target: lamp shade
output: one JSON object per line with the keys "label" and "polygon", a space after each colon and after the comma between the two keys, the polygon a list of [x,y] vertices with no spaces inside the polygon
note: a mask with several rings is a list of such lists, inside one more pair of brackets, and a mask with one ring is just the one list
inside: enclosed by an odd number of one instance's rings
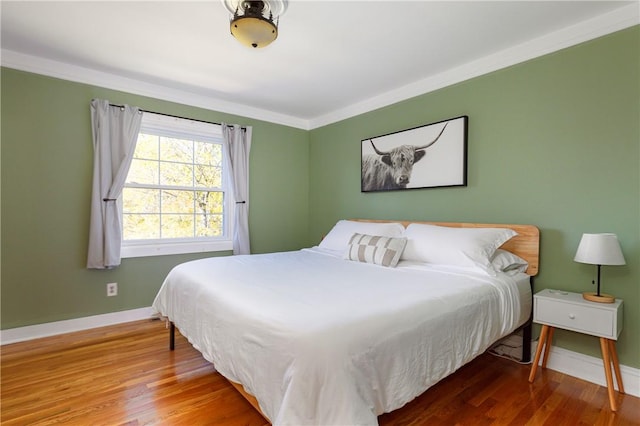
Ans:
{"label": "lamp shade", "polygon": [[616,234],[610,233],[589,234],[585,233],[582,237],[573,261],[582,263],[600,265],[625,265],[626,263],[617,238]]}

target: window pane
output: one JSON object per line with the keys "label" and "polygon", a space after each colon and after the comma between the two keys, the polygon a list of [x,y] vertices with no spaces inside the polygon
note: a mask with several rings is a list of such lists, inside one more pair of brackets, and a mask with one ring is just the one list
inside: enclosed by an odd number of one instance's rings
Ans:
{"label": "window pane", "polygon": [[[225,237],[228,225],[225,208],[225,194],[227,182],[223,177],[225,164],[224,159],[225,154],[221,140],[220,126],[197,123],[186,124],[180,120],[169,119],[146,113],[142,119],[142,130],[138,136],[135,153],[122,195],[124,240],[157,240],[149,243],[160,246],[165,239],[170,246],[173,239],[178,238],[185,242],[201,242],[208,237]],[[211,138],[201,139],[198,135],[205,131]]]}
{"label": "window pane", "polygon": [[219,236],[223,235],[223,217],[221,214],[211,215],[202,215],[198,214],[200,215],[196,215],[196,236],[201,237],[210,237]]}
{"label": "window pane", "polygon": [[123,239],[127,240],[138,239],[156,239],[160,238],[160,215],[154,214],[125,214],[123,216]]}
{"label": "window pane", "polygon": [[159,182],[158,162],[156,161],[133,159],[131,165],[126,182],[129,183],[146,184],[157,185]]}
{"label": "window pane", "polygon": [[222,169],[219,167],[215,167],[200,165],[195,165],[195,175],[194,175],[196,187],[219,188],[222,186]]}
{"label": "window pane", "polygon": [[197,213],[208,215],[215,214],[222,214],[224,205],[223,203],[224,199],[224,193],[216,191],[195,191],[196,201]]}
{"label": "window pane", "polygon": [[222,145],[217,143],[201,142],[195,141],[195,163],[200,164],[212,166],[222,167]]}
{"label": "window pane", "polygon": [[171,215],[163,215],[162,222],[162,238],[194,238],[194,215]]}
{"label": "window pane", "polygon": [[188,213],[193,214],[194,210],[194,202],[193,198],[194,194],[193,191],[163,190],[162,193],[162,213]]}
{"label": "window pane", "polygon": [[134,154],[134,158],[157,160],[159,159],[159,136],[146,134],[139,134],[136,145],[135,153]]}
{"label": "window pane", "polygon": [[160,159],[164,161],[171,161],[187,163],[193,163],[193,141],[166,137],[160,137]]}
{"label": "window pane", "polygon": [[160,213],[160,190],[154,189],[142,189],[125,187],[123,190],[123,211],[129,213]]}
{"label": "window pane", "polygon": [[160,162],[160,173],[161,177],[160,182],[161,185],[178,186],[184,186],[193,187],[193,166],[188,164]]}

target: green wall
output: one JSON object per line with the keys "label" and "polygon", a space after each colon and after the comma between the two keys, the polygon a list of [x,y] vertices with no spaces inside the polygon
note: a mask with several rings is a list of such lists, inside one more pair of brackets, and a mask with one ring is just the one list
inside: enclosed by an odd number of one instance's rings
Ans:
{"label": "green wall", "polygon": [[[541,254],[540,273],[535,280],[535,292],[547,288],[558,288],[577,292],[591,291],[596,267],[572,261],[583,232],[613,232],[618,235],[627,262],[627,266],[603,267],[602,289],[624,299],[624,326],[618,344],[620,361],[627,365],[640,368],[640,131],[639,127],[640,111],[640,26],[629,29],[368,113],[311,131],[310,140],[310,239],[317,240],[340,218],[384,218],[391,219],[535,224],[541,229]],[[411,190],[403,192],[360,193],[360,140],[461,115],[469,115],[468,187]],[[555,343],[561,347],[599,357],[598,339],[558,330]]]}
{"label": "green wall", "polygon": [[[252,251],[256,253],[297,249],[305,244],[308,233],[308,135],[307,131],[105,89],[3,68],[1,72],[2,98],[1,156],[2,216],[1,325],[3,329],[150,306],[167,272],[178,263],[211,255],[203,254],[123,259],[121,267],[108,271],[86,270],[86,264],[93,155],[89,105],[91,98],[104,98],[118,104],[127,103],[148,110],[216,122],[222,121],[253,126],[250,180],[250,223]],[[119,282],[119,294],[115,297],[106,297],[107,282]]]}
{"label": "green wall", "polygon": [[[578,292],[590,291],[596,268],[572,261],[582,232],[617,232],[628,265],[603,268],[603,289],[625,300],[624,327],[617,346],[622,364],[640,368],[640,56],[640,27],[635,27],[309,132],[289,127],[2,68],[1,236],[2,329],[149,306],[166,273],[175,264],[209,254],[124,259],[122,266],[112,271],[85,270],[92,160],[89,102],[94,97],[140,106],[144,109],[205,120],[233,122],[254,127],[251,161],[251,240],[253,252],[292,250],[316,243],[338,219],[354,217],[423,220],[524,223],[536,224],[541,230],[541,265],[534,289],[559,288]],[[461,115],[469,115],[468,187],[364,194],[360,192],[360,139]],[[555,344],[572,350],[599,357],[599,346],[594,338],[558,330]],[[106,298],[105,282],[119,282],[119,296]]]}

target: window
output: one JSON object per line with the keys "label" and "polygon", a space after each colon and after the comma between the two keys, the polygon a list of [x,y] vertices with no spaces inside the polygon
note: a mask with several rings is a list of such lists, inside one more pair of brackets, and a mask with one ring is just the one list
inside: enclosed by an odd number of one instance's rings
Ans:
{"label": "window", "polygon": [[148,113],[144,113],[135,151],[122,194],[122,214],[123,232],[122,257],[131,257],[232,249],[230,222],[232,202],[224,167],[226,153],[223,147],[221,129],[218,125]]}

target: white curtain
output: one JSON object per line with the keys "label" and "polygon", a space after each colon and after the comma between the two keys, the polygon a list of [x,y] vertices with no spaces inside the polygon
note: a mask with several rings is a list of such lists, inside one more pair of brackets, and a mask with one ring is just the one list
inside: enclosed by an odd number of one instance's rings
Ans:
{"label": "white curtain", "polygon": [[132,160],[141,123],[142,115],[138,107],[126,106],[111,106],[107,100],[94,99],[91,103],[91,114],[94,155],[94,164],[87,268],[105,269],[120,266],[121,256],[122,229],[119,200]]}
{"label": "white curtain", "polygon": [[252,133],[252,127],[247,127],[243,128],[238,125],[229,125],[222,123],[223,144],[228,154],[229,162],[227,166],[231,180],[234,196],[236,202],[234,211],[233,254],[250,254],[249,226],[248,222],[249,202],[249,157]]}

